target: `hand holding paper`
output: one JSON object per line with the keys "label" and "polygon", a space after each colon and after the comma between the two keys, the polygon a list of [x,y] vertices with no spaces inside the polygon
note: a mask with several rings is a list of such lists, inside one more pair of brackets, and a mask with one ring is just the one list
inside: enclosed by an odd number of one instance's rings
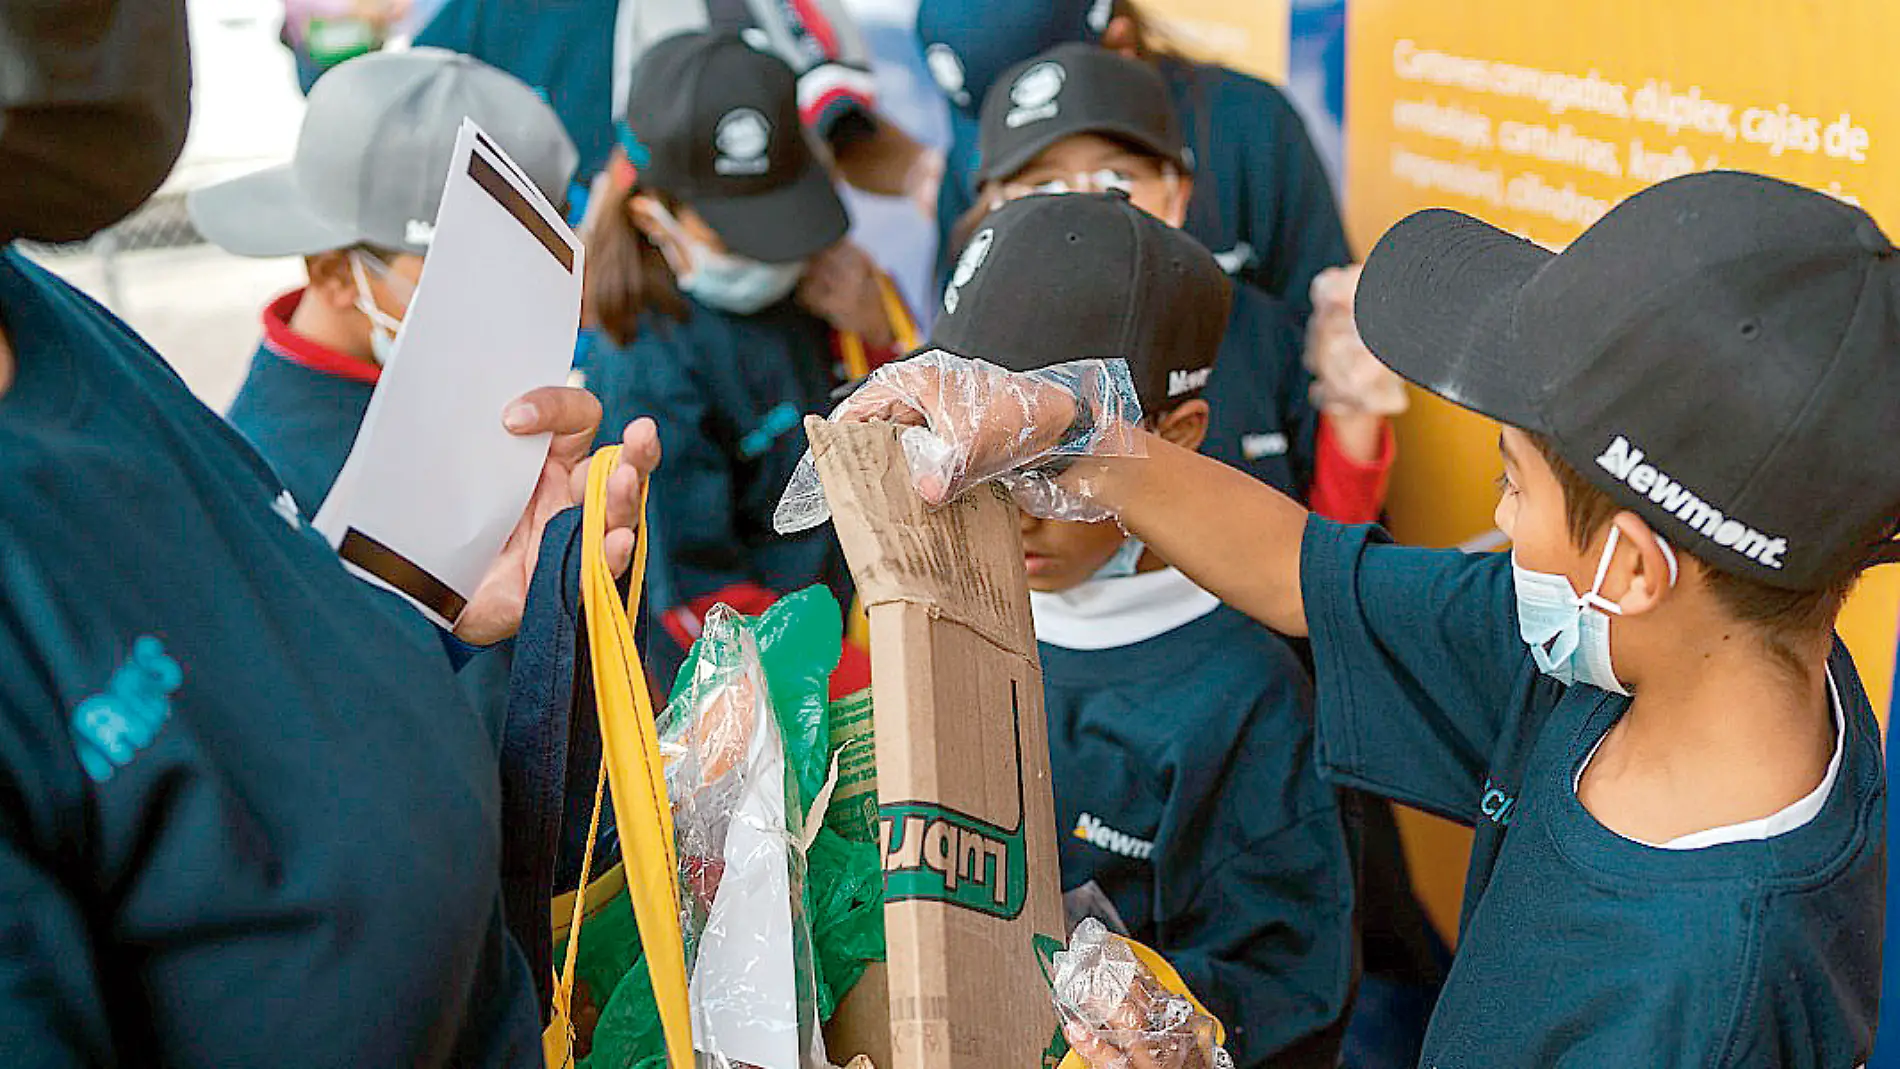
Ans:
{"label": "hand holding paper", "polygon": [[[515,633],[544,524],[554,513],[581,501],[587,456],[601,417],[600,405],[585,392],[558,387],[568,374],[578,322],[585,249],[543,195],[473,122],[463,122],[424,271],[349,458],[314,522],[357,576],[403,595],[432,620],[468,641],[487,644]],[[657,462],[658,444],[651,427],[629,431],[628,465],[610,488],[609,561],[624,569],[632,543],[630,525],[641,479]]]}
{"label": "hand holding paper", "polygon": [[[455,626],[455,635],[467,643],[484,646],[511,637],[518,628],[546,523],[556,514],[582,502],[600,410],[599,402],[584,390],[560,387],[534,391],[508,410],[512,418],[524,404],[532,409],[506,421],[510,432],[519,435],[553,434],[552,443],[529,504]],[[629,425],[624,432],[620,466],[609,476],[605,552],[615,577],[624,574],[632,559],[642,487],[660,460],[660,446],[654,421],[644,418]]]}

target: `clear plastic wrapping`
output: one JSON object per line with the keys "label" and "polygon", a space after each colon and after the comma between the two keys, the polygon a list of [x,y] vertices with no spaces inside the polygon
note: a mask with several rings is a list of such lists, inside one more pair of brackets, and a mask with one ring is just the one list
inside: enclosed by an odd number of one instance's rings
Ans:
{"label": "clear plastic wrapping", "polygon": [[1305,362],[1313,377],[1309,393],[1314,406],[1322,411],[1383,416],[1396,416],[1407,409],[1409,401],[1402,379],[1380,362],[1361,339],[1354,316],[1354,301],[1360,270],[1359,264],[1325,269],[1315,276],[1310,287],[1312,313],[1308,321]]}
{"label": "clear plastic wrapping", "polygon": [[1234,1062],[1220,1043],[1219,1025],[1184,992],[1171,991],[1159,976],[1139,959],[1130,943],[1110,933],[1098,920],[1090,918],[1077,925],[1067,949],[1054,954],[1053,997],[1059,1014],[1080,1058],[1091,1069],[1232,1069]]}
{"label": "clear plastic wrapping", "polygon": [[817,985],[809,924],[804,912],[803,815],[788,781],[786,756],[752,626],[732,609],[718,605],[708,614],[693,667],[662,718],[661,731],[681,869],[681,905],[695,1046],[703,1069],[827,1069],[819,1026]]}
{"label": "clear plastic wrapping", "polygon": [[[833,421],[883,420],[907,424],[901,439],[914,486],[927,502],[941,505],[981,482],[999,480],[1030,514],[1053,519],[1101,521],[1112,514],[1091,501],[1085,488],[1055,477],[1064,458],[1142,455],[1140,405],[1124,359],[1081,360],[1021,374],[935,349],[880,368],[830,416]],[[788,485],[774,515],[775,530],[785,535],[817,526],[830,516],[814,463],[807,452]]]}

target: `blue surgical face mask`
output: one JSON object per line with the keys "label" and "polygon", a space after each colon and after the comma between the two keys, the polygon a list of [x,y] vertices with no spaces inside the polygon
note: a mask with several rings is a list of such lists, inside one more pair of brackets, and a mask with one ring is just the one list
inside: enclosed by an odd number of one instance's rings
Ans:
{"label": "blue surgical face mask", "polygon": [[751,315],[783,300],[795,289],[805,270],[805,261],[770,264],[711,248],[689,236],[662,207],[656,212],[674,240],[690,258],[690,270],[680,271],[675,264],[679,289],[707,306],[736,315]]}
{"label": "blue surgical face mask", "polygon": [[1099,568],[1091,577],[1091,581],[1096,580],[1126,577],[1137,574],[1138,565],[1146,545],[1132,535],[1125,538],[1112,557]]}
{"label": "blue surgical face mask", "polygon": [[[1622,615],[1621,606],[1601,596],[1600,591],[1620,537],[1620,529],[1612,527],[1599,561],[1591,590],[1579,597],[1565,576],[1522,568],[1513,553],[1513,577],[1521,637],[1528,647],[1540,671],[1565,684],[1580,683],[1625,696],[1630,693],[1616,676],[1612,663],[1609,629],[1611,615]],[[1669,566],[1671,587],[1676,582],[1678,565],[1672,548],[1658,536],[1657,540]]]}
{"label": "blue surgical face mask", "polygon": [[677,281],[684,292],[706,305],[736,315],[751,315],[779,302],[791,294],[802,277],[805,263],[768,264],[698,246],[690,248],[694,269]]}

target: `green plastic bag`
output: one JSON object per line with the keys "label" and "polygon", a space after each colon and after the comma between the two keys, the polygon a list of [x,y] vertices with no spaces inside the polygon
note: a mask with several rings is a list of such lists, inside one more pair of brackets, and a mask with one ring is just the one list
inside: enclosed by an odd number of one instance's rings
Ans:
{"label": "green plastic bag", "polygon": [[[829,675],[842,654],[842,615],[834,597],[821,585],[784,597],[751,623],[773,715],[785,752],[787,811],[806,814],[830,777],[835,754],[840,776],[824,821],[804,858],[802,914],[810,928],[820,1019],[828,1020],[870,962],[883,960],[882,869],[876,833],[875,771],[870,735],[869,691],[833,703],[828,701]],[[580,1069],[664,1069],[664,1042],[646,971],[640,964],[639,941],[624,891],[588,928],[576,959],[580,985],[589,999],[610,991],[603,1003]],[[702,644],[697,642],[678,674],[669,704],[680,698],[701,666]]]}

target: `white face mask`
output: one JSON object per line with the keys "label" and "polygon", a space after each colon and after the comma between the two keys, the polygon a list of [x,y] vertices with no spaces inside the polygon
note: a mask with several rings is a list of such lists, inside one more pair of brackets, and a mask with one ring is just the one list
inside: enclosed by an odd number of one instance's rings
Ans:
{"label": "white face mask", "polygon": [[357,293],[355,307],[369,318],[371,325],[371,350],[376,363],[380,366],[386,366],[392,357],[402,321],[384,311],[377,304],[370,290],[365,272],[365,263],[388,283],[398,281],[386,264],[370,261],[364,253],[353,251],[349,255]]}
{"label": "white face mask", "polygon": [[[1512,560],[1514,588],[1519,615],[1520,637],[1527,644],[1540,671],[1565,684],[1581,683],[1626,696],[1630,694],[1616,676],[1611,659],[1609,616],[1623,614],[1620,606],[1599,594],[1620,537],[1620,529],[1612,527],[1601,555],[1591,589],[1579,597],[1565,576],[1529,570],[1519,565],[1514,552]],[[1672,548],[1658,536],[1657,541],[1668,563],[1672,588],[1678,576],[1678,564]]]}
{"label": "white face mask", "polygon": [[803,260],[779,264],[769,264],[712,248],[686,234],[665,208],[656,204],[655,213],[674,241],[690,257],[691,267],[685,271],[674,263],[677,283],[683,292],[711,308],[737,315],[752,315],[788,297],[802,278],[806,265]]}

